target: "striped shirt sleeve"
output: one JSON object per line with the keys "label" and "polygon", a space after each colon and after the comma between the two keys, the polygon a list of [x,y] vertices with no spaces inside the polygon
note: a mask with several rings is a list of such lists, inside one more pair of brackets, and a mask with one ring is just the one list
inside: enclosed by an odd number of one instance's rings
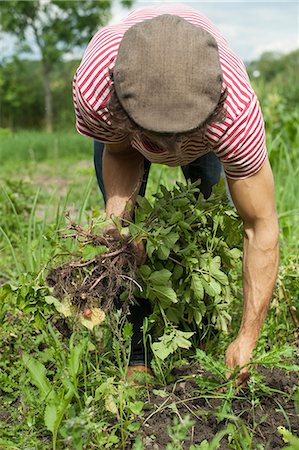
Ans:
{"label": "striped shirt sleeve", "polygon": [[267,155],[265,137],[264,122],[258,100],[254,93],[253,96],[242,112],[233,122],[230,126],[217,142],[213,149],[222,163],[227,177],[234,179],[244,179],[258,172],[261,168],[266,159]]}
{"label": "striped shirt sleeve", "polygon": [[105,143],[117,143],[126,140],[127,136],[126,134],[120,134],[113,130],[113,127],[108,125],[87,103],[81,93],[76,81],[76,74],[73,81],[73,99],[76,121],[76,127],[77,131],[81,134],[92,138],[98,141]]}

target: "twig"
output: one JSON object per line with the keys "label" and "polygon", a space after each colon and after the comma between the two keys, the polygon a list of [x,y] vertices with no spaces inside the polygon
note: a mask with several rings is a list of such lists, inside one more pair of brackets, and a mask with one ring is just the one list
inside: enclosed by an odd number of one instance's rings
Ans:
{"label": "twig", "polygon": [[89,231],[85,231],[82,227],[71,220],[70,215],[69,213],[66,213],[66,218],[70,221],[68,229],[75,230],[79,235],[92,239],[92,241],[95,241],[100,244],[105,244],[103,245],[109,246],[109,240],[100,235],[94,234],[93,233]]}
{"label": "twig", "polygon": [[123,252],[124,250],[125,252],[125,248],[123,247],[120,249],[116,250],[112,252],[106,253],[103,254],[103,258],[102,262],[104,262],[107,257],[110,257],[115,256]]}
{"label": "twig", "polygon": [[120,276],[121,278],[130,280],[132,282],[139,288],[140,292],[144,291],[143,290],[142,286],[135,280],[128,276],[124,275],[121,274]]}
{"label": "twig", "polygon": [[75,263],[70,263],[69,266],[73,268],[82,267],[88,266],[89,265],[95,262],[96,262],[96,258],[94,258],[90,260],[83,263],[79,263],[73,262]]}
{"label": "twig", "polygon": [[174,258],[169,256],[168,259],[172,260],[174,262],[179,265],[183,267],[185,267],[185,266]]}
{"label": "twig", "polygon": [[156,414],[162,410],[163,410],[165,404],[166,405],[168,401],[168,399],[169,401],[171,397],[169,397],[171,396],[167,397],[163,403],[158,407],[156,411],[153,411],[150,415],[146,417],[142,424],[143,427],[148,421],[152,417]]}
{"label": "twig", "polygon": [[92,285],[89,289],[89,292],[93,290],[98,284],[101,280],[105,278],[108,275],[105,273],[101,275]]}

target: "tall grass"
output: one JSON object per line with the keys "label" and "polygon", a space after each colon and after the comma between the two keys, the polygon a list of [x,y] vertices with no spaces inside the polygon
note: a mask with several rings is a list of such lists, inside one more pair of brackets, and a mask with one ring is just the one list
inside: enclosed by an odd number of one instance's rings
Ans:
{"label": "tall grass", "polygon": [[298,195],[299,191],[299,171],[298,160],[299,138],[299,108],[289,109],[283,102],[281,98],[278,94],[274,94],[268,96],[265,105],[266,132],[268,153],[273,172],[275,184],[275,193],[281,231],[281,247],[282,257],[287,259],[291,256],[298,255],[299,213]]}
{"label": "tall grass", "polygon": [[14,163],[17,170],[19,163],[29,162],[38,162],[50,160],[54,160],[58,161],[62,158],[78,159],[81,158],[90,158],[92,154],[92,144],[91,140],[83,137],[75,131],[62,131],[51,134],[41,131],[20,131],[14,134],[6,136],[1,136],[0,156],[1,164],[4,165]]}

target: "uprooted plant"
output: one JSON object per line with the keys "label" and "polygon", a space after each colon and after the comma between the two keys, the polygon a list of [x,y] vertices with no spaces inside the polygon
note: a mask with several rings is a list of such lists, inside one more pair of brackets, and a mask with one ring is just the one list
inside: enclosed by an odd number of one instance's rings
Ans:
{"label": "uprooted plant", "polygon": [[97,234],[91,227],[87,230],[69,219],[69,226],[62,233],[61,238],[72,238],[76,243],[75,258],[71,261],[67,262],[56,268],[51,269],[47,277],[47,282],[53,289],[54,296],[61,300],[61,304],[57,308],[66,316],[77,316],[83,325],[90,329],[104,321],[106,313],[110,312],[115,304],[115,300],[120,293],[125,294],[126,300],[121,303],[123,312],[127,313],[129,303],[133,296],[135,284],[137,266],[135,250],[130,237],[119,234],[119,240],[107,234]]}
{"label": "uprooted plant", "polygon": [[[231,310],[238,293],[237,279],[240,271],[241,252],[238,248],[240,243],[239,221],[235,212],[228,203],[225,194],[215,191],[211,199],[207,201],[203,199],[196,185],[178,185],[171,192],[162,186],[161,191],[155,195],[154,205],[144,198],[139,197],[135,215],[135,222],[128,224],[129,235],[123,234],[119,226],[119,240],[98,231],[98,224],[93,223],[86,229],[69,219],[69,227],[62,232],[62,238],[75,241],[75,247],[72,251],[72,260],[65,263],[49,272],[47,279],[48,284],[53,287],[53,295],[59,299],[61,303],[56,305],[65,316],[76,315],[85,326],[91,329],[95,325],[102,323],[115,304],[115,298],[120,296],[120,304],[125,317],[129,305],[136,297],[149,299],[154,307],[148,330],[154,325],[153,335],[160,339],[152,345],[157,356],[162,360],[179,349],[188,349],[192,343],[188,339],[197,331],[202,336],[208,334],[214,329],[226,332],[231,320]],[[146,240],[147,263],[138,268],[133,243],[137,240]]]}

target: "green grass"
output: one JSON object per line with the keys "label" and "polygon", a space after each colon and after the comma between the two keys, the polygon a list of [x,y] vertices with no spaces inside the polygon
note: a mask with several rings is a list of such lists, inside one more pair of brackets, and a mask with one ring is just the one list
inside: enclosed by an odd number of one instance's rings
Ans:
{"label": "green grass", "polygon": [[12,161],[18,162],[14,165],[18,168],[24,164],[45,161],[55,161],[57,162],[63,158],[72,160],[79,159],[90,158],[92,146],[91,140],[85,138],[74,131],[56,132],[52,134],[40,131],[27,131],[23,130],[15,133],[10,136],[1,136],[1,161],[3,161],[4,168],[10,165]]}
{"label": "green grass", "polygon": [[[59,241],[56,231],[66,225],[64,213],[69,210],[73,219],[81,223],[89,222],[91,216],[103,215],[103,202],[98,190],[93,167],[92,141],[73,132],[48,134],[40,132],[21,131],[11,136],[2,136],[0,150],[0,218],[0,282],[10,281],[10,286],[0,290],[0,339],[3,344],[0,357],[0,386],[3,396],[3,407],[10,415],[10,425],[2,420],[3,412],[0,405],[0,448],[33,449],[80,449],[89,441],[96,449],[125,448],[126,444],[138,434],[138,424],[146,398],[126,384],[120,345],[129,347],[130,330],[122,329],[121,344],[106,326],[90,334],[74,325],[72,338],[62,338],[51,322],[58,317],[53,305],[49,289],[43,282],[49,264],[57,259]],[[268,150],[275,179],[275,190],[281,230],[281,270],[278,290],[261,338],[261,348],[272,347],[273,367],[282,363],[284,348],[280,351],[280,345],[294,342],[294,326],[288,309],[298,307],[299,288],[298,281],[298,258],[299,213],[298,202],[299,182],[298,163],[299,134],[296,125],[297,112],[282,108],[278,110],[266,96],[266,114]],[[227,427],[215,436],[209,448],[217,448],[216,444],[228,433],[234,448],[251,449],[255,431],[250,429],[234,415],[230,407],[233,395],[230,390],[222,399],[220,413],[227,417]],[[147,191],[148,198],[160,189],[161,184],[171,187],[178,181],[184,181],[181,169],[155,165],[151,169]],[[174,449],[181,449],[180,444],[193,423],[184,417],[179,423],[173,421],[169,431]],[[260,389],[271,393],[258,378],[253,378],[253,389],[247,402],[252,409],[259,404]],[[216,366],[212,356],[206,355],[206,366],[224,372],[224,364]],[[226,336],[218,348],[211,348],[211,354],[220,354],[228,341]],[[137,437],[133,449],[142,449]],[[205,392],[208,401],[216,395]],[[174,418],[176,405],[172,403],[172,413]],[[201,390],[207,387],[202,379]],[[282,408],[282,415],[288,416]]]}

